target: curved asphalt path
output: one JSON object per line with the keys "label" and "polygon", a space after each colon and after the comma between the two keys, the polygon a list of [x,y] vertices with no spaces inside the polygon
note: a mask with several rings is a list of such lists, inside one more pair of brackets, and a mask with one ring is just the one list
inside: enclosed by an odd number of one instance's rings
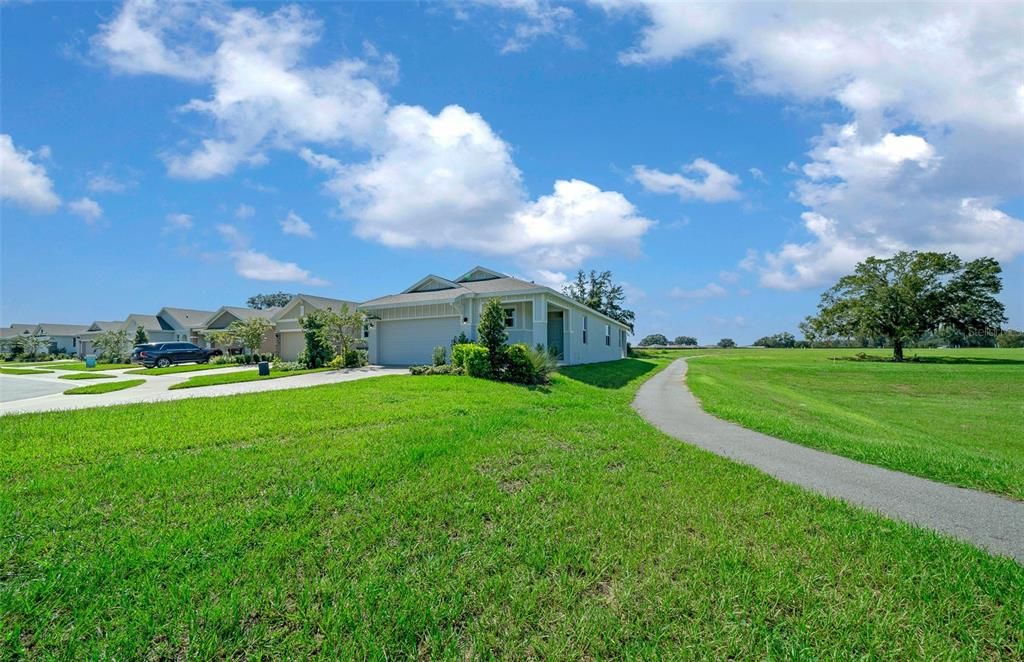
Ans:
{"label": "curved asphalt path", "polygon": [[1024,564],[1024,503],[985,493],[944,484],[837,456],[765,435],[717,418],[705,412],[685,385],[686,359],[680,359],[647,381],[638,391],[633,406],[646,420],[669,435],[738,462],[753,466],[781,480],[876,511],[891,518],[930,528],[971,543],[995,554],[1009,556]]}

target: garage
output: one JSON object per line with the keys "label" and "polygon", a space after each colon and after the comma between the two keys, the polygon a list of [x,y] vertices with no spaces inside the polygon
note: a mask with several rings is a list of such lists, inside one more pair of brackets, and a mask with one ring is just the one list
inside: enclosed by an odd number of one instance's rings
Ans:
{"label": "garage", "polygon": [[412,365],[427,364],[431,362],[433,348],[437,346],[449,347],[452,340],[460,332],[460,321],[458,317],[445,317],[422,319],[385,321],[377,322],[378,362],[383,365]]}

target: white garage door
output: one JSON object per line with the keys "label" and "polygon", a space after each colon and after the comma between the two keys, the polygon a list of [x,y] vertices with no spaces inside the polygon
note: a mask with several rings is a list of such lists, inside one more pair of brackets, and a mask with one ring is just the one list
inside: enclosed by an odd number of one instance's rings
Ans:
{"label": "white garage door", "polygon": [[437,346],[449,347],[452,339],[460,332],[460,320],[456,317],[378,322],[379,363],[386,365],[408,365],[427,364],[431,362],[433,348]]}

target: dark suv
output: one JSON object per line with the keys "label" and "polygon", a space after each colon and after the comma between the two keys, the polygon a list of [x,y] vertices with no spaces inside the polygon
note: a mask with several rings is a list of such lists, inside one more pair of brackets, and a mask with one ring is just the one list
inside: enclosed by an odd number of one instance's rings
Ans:
{"label": "dark suv", "polygon": [[131,362],[141,364],[147,368],[158,367],[167,367],[173,364],[184,363],[207,363],[211,357],[223,354],[220,349],[203,349],[191,343],[183,342],[163,342],[135,345],[131,358]]}

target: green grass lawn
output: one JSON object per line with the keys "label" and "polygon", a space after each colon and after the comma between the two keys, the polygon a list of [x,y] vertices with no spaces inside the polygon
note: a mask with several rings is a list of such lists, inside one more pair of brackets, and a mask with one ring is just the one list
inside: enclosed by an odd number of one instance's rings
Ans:
{"label": "green grass lawn", "polygon": [[190,364],[174,365],[164,368],[143,368],[126,372],[125,374],[134,375],[148,375],[152,376],[170,374],[185,373],[189,372],[238,367],[236,364],[217,364],[210,363],[206,364]]}
{"label": "green grass lawn", "polygon": [[37,366],[48,367],[74,361],[71,359],[59,359],[61,360],[45,361],[8,361],[0,362],[0,367],[18,367],[16,366],[28,367]]}
{"label": "green grass lawn", "polygon": [[66,395],[82,395],[99,394],[128,389],[143,384],[147,380],[139,379],[99,383],[70,389],[63,392]]}
{"label": "green grass lawn", "polygon": [[20,375],[43,374],[55,372],[53,370],[41,369],[19,368],[4,368],[0,367],[0,374],[13,375]]}
{"label": "green grass lawn", "polygon": [[531,389],[461,377],[388,377],[296,390],[0,418],[0,643],[13,657],[120,658],[471,658],[924,658],[1007,659],[1024,655],[1024,567],[951,540],[779,483],[764,474],[670,439],[645,423],[628,406],[639,382],[659,368],[653,361],[566,368],[548,387]]}
{"label": "green grass lawn", "polygon": [[116,370],[133,367],[134,364],[127,363],[123,364],[119,363],[101,363],[97,362],[96,366],[92,368],[87,367],[85,361],[74,361],[72,362],[52,365],[51,367],[60,370],[72,370],[76,371],[91,370],[101,371],[106,370]]}
{"label": "green grass lawn", "polygon": [[58,379],[73,380],[111,379],[117,378],[113,375],[95,371],[93,372],[76,372],[60,375]]}
{"label": "green grass lawn", "polygon": [[[968,349],[962,350],[908,350],[922,358],[921,363],[906,363],[830,360],[834,356],[850,357],[861,350],[732,350],[690,361],[688,384],[708,412],[774,436],[866,462],[950,483],[1024,499],[1024,350]],[[892,353],[874,349],[869,355],[888,356]]]}
{"label": "green grass lawn", "polygon": [[208,375],[200,375],[190,378],[183,382],[171,385],[168,390],[200,387],[224,384],[274,379],[329,370],[329,368],[305,369],[290,371],[276,371],[271,369],[269,376],[260,376],[255,365],[249,371],[225,373]]}

